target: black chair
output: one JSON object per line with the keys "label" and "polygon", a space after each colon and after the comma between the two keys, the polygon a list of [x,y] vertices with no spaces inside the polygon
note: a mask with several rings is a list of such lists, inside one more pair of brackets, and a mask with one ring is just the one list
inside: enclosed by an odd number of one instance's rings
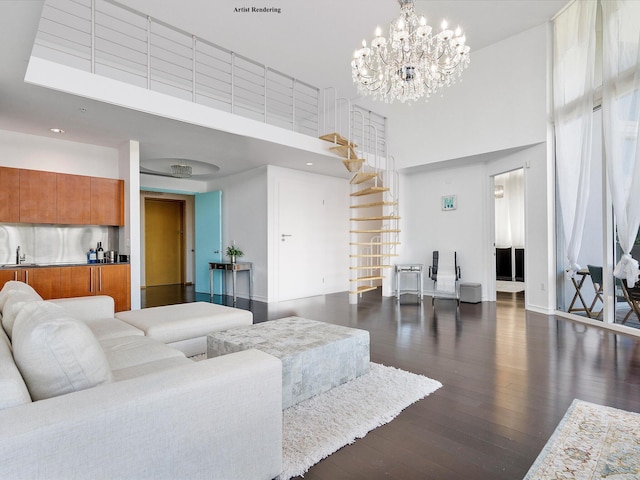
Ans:
{"label": "black chair", "polygon": [[603,278],[602,267],[599,266],[587,265],[588,270],[593,284],[594,290],[595,295],[593,300],[587,311],[587,315],[591,318],[593,317],[594,313],[596,313],[595,318],[599,319],[602,314],[602,307],[598,312],[594,312],[594,307],[599,299],[601,305],[604,305],[602,294],[603,296]]}
{"label": "black chair", "polygon": [[459,289],[459,280],[461,277],[461,269],[457,262],[457,252],[453,252],[454,260],[455,289],[453,294],[450,293],[446,295],[438,292],[437,289],[437,284],[439,264],[439,260],[440,256],[439,251],[433,251],[432,264],[429,268],[429,276],[434,283],[432,301],[432,305],[434,305],[436,297],[443,298],[452,298],[457,300],[458,306],[460,302]]}

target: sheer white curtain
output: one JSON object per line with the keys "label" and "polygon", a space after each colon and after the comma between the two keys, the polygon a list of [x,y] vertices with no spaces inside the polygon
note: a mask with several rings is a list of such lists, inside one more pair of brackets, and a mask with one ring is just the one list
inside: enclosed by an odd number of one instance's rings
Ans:
{"label": "sheer white curtain", "polygon": [[495,176],[495,185],[504,187],[503,197],[495,199],[495,213],[496,217],[495,226],[495,240],[497,248],[506,248],[510,247],[519,248],[524,248],[524,174],[522,169],[513,171]]}
{"label": "sheer white curtain", "polygon": [[556,159],[559,200],[563,223],[566,252],[568,261],[567,276],[572,277],[580,268],[577,262],[582,240],[589,193],[593,98],[596,33],[595,28],[597,1],[576,1],[554,20],[554,47],[553,80],[554,114],[556,142]]}
{"label": "sheer white curtain", "polygon": [[606,162],[619,242],[624,254],[613,272],[616,277],[626,279],[628,284],[634,285],[639,276],[638,260],[631,257],[631,252],[640,224],[640,146],[638,142],[640,113],[640,4],[637,0],[609,0],[602,2],[603,22],[603,116]]}

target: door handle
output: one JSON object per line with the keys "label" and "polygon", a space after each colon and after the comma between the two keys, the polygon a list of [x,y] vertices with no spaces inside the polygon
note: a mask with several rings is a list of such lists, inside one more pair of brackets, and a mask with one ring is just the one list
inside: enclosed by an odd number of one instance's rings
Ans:
{"label": "door handle", "polygon": [[281,234],[281,241],[285,242],[285,237],[291,237],[294,235],[290,234]]}

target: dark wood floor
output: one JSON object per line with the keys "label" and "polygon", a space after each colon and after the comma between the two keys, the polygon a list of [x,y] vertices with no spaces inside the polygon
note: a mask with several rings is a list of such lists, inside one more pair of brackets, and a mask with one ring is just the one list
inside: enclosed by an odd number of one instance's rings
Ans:
{"label": "dark wood floor", "polygon": [[[640,343],[637,339],[555,317],[524,311],[523,294],[499,293],[496,303],[461,304],[458,315],[452,300],[437,300],[435,311],[429,299],[418,305],[414,296],[404,295],[400,303],[373,293],[364,296],[357,306],[349,306],[346,292],[270,305],[239,299],[238,307],[252,310],[256,322],[294,315],[369,330],[371,337],[371,360],[434,378],[443,383],[443,388],[404,410],[395,420],[335,453],[312,468],[305,476],[304,480],[369,479],[522,479],[574,398],[633,411],[640,412]],[[170,287],[174,293],[155,287],[144,292],[143,301],[147,306],[184,301],[208,300],[208,295],[193,294],[190,288]],[[226,297],[216,297],[216,303],[230,303]]]}

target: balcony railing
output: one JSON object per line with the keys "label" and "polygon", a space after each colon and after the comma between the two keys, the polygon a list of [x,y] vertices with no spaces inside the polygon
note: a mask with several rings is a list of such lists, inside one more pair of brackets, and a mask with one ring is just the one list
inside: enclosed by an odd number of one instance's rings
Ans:
{"label": "balcony railing", "polygon": [[319,89],[313,86],[162,22],[107,0],[47,0],[44,6],[33,52],[35,56],[193,102],[315,137],[319,136]]}

